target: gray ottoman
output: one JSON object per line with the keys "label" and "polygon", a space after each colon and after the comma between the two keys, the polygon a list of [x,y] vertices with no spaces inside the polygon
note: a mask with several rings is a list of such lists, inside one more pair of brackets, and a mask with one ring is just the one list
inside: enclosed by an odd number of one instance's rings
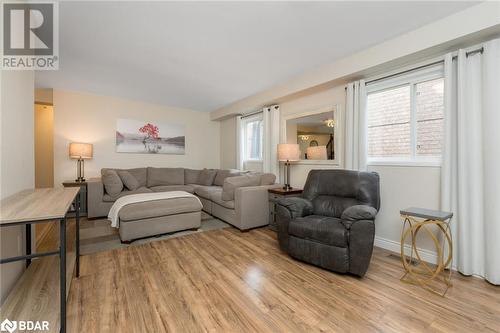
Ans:
{"label": "gray ottoman", "polygon": [[193,229],[198,229],[201,224],[201,215],[202,205],[196,197],[183,197],[179,198],[164,199],[135,203],[124,206],[119,212],[120,224],[119,230],[120,238],[123,243],[128,243],[135,239],[184,230]]}

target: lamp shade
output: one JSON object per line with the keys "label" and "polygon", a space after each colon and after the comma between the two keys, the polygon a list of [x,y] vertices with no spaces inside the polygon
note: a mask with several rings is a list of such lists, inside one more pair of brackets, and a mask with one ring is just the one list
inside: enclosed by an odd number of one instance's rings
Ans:
{"label": "lamp shade", "polygon": [[281,161],[298,161],[300,158],[300,152],[299,145],[297,144],[278,144],[278,159]]}
{"label": "lamp shade", "polygon": [[310,160],[327,160],[327,151],[326,146],[315,146],[311,147],[307,147],[307,158]]}
{"label": "lamp shade", "polygon": [[70,143],[69,150],[69,157],[72,159],[91,159],[93,156],[93,146],[92,144],[84,143]]}

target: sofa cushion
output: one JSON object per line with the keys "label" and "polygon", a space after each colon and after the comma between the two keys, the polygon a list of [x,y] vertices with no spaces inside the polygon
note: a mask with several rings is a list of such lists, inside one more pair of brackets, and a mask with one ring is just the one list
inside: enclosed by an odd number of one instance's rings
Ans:
{"label": "sofa cushion", "polygon": [[276,175],[271,173],[265,173],[261,175],[261,180],[260,185],[271,185],[275,184],[276,179]]}
{"label": "sofa cushion", "polygon": [[212,186],[217,173],[217,169],[204,169],[202,170],[201,170],[198,178],[197,183],[198,184],[206,186]]}
{"label": "sofa cushion", "polygon": [[228,201],[234,200],[234,195],[236,188],[243,187],[252,186],[256,186],[260,185],[261,178],[260,175],[250,174],[246,174],[244,175],[227,178],[224,182],[221,200]]}
{"label": "sofa cushion", "polygon": [[139,183],[139,187],[142,187],[147,185],[147,168],[143,167],[144,168],[138,168],[124,169],[124,170],[129,172],[138,182]]}
{"label": "sofa cushion", "polygon": [[239,176],[240,174],[238,170],[228,169],[230,170],[217,170],[217,173],[213,183],[213,185],[219,186],[223,186],[225,178]]}
{"label": "sofa cushion", "polygon": [[308,216],[294,219],[290,222],[288,231],[290,235],[324,244],[340,247],[348,247],[348,232],[347,230],[338,218],[315,215],[310,215]]}
{"label": "sofa cushion", "polygon": [[196,188],[194,192],[195,194],[206,199],[211,199],[212,192],[213,193],[218,191],[222,191],[221,187],[215,186],[200,186]]}
{"label": "sofa cushion", "polygon": [[117,170],[117,172],[121,180],[126,188],[130,190],[135,190],[140,187],[140,185],[138,181],[129,171],[125,170]]}
{"label": "sofa cushion", "polygon": [[181,198],[175,198],[149,201],[131,204],[124,206],[119,213],[120,222],[126,222],[158,217],[179,214],[201,211],[202,206],[199,200],[194,197],[185,197]]}
{"label": "sofa cushion", "polygon": [[179,191],[184,191],[190,193],[194,193],[194,187],[190,185],[163,185],[161,186],[154,186],[150,188],[153,192],[160,192]]}
{"label": "sofa cushion", "polygon": [[275,183],[276,177],[274,174],[270,173],[266,173],[250,171],[245,174],[247,175],[251,175],[260,177],[260,185],[272,185]]}
{"label": "sofa cushion", "polygon": [[117,199],[124,196],[132,194],[149,193],[154,192],[150,189],[145,187],[139,187],[139,188],[133,191],[130,191],[126,190],[119,193],[118,195],[112,196],[109,194],[105,194],[103,197],[103,201],[108,202],[113,202]]}
{"label": "sofa cushion", "polygon": [[101,179],[107,194],[111,196],[117,196],[123,189],[123,183],[116,170],[112,169],[102,169],[101,172]]}
{"label": "sofa cushion", "polygon": [[219,191],[214,191],[211,195],[211,201],[223,207],[230,209],[235,209],[235,202],[234,200],[228,201],[222,200],[222,189]]}
{"label": "sofa cushion", "polygon": [[148,167],[147,187],[159,186],[162,185],[184,185],[184,168],[160,168]]}
{"label": "sofa cushion", "polygon": [[184,169],[184,183],[187,184],[194,184],[198,182],[199,177],[201,170],[188,169]]}

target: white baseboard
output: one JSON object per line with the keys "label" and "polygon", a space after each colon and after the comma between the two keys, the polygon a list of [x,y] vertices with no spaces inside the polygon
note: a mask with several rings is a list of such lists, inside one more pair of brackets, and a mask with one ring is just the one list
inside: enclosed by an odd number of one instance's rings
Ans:
{"label": "white baseboard", "polygon": [[[400,242],[395,241],[382,238],[376,236],[374,241],[374,245],[381,248],[400,254],[401,252],[401,247]],[[417,248],[419,252],[421,259],[425,261],[433,264],[437,264],[437,253],[426,249]],[[411,251],[411,246],[407,244],[405,246],[405,254],[409,256]]]}

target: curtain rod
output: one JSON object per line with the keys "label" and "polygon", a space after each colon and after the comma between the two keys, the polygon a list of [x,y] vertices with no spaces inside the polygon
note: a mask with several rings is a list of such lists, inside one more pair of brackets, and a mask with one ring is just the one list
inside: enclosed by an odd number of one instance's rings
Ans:
{"label": "curtain rod", "polygon": [[434,62],[416,67],[406,70],[393,74],[389,75],[379,78],[368,81],[365,82],[366,85],[383,80],[393,77],[399,76],[404,74],[408,73],[421,69],[436,65],[444,62],[444,60],[440,60]]}
{"label": "curtain rod", "polygon": [[250,117],[257,114],[263,113],[263,110],[261,110],[247,114],[241,116],[241,119],[245,118]]}
{"label": "curtain rod", "polygon": [[[435,62],[434,62],[420,66],[413,68],[400,72],[372,80],[365,82],[365,84],[368,84],[387,79],[393,77],[408,73],[417,70],[421,69],[438,64],[443,62],[445,60],[440,60]],[[478,53],[482,53],[484,52],[484,48],[482,46],[481,48],[473,50],[466,52],[466,57]],[[456,55],[452,58],[457,58],[458,56]]]}

